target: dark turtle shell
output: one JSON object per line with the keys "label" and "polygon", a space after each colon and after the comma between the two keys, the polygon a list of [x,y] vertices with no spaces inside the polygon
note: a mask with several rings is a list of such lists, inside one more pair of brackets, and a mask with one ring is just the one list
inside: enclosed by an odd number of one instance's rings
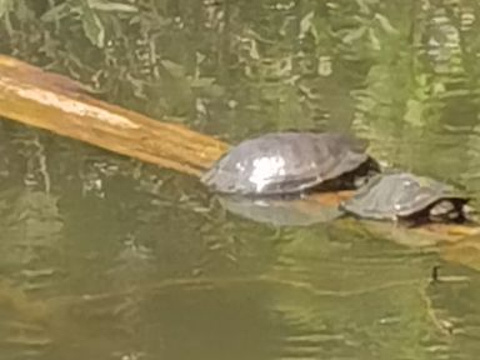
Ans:
{"label": "dark turtle shell", "polygon": [[[204,184],[217,192],[227,194],[262,195],[289,194],[302,192],[348,174],[356,173],[360,169],[366,174],[372,170],[378,173],[379,165],[364,152],[364,148],[347,136],[335,133],[306,133],[286,132],[269,134],[253,139],[247,140],[235,147],[225,156],[216,163],[201,179]],[[353,184],[346,182],[330,182],[330,190],[340,190],[344,188],[352,188]]]}
{"label": "dark turtle shell", "polygon": [[392,220],[429,221],[429,217],[441,212],[441,207],[434,209],[440,203],[443,207],[450,203],[452,211],[457,213],[455,219],[462,215],[462,208],[469,200],[457,190],[448,185],[426,177],[422,177],[407,173],[392,173],[390,174],[380,174],[372,178],[367,185],[360,189],[354,197],[342,204],[341,208],[347,212],[366,219],[385,220]]}

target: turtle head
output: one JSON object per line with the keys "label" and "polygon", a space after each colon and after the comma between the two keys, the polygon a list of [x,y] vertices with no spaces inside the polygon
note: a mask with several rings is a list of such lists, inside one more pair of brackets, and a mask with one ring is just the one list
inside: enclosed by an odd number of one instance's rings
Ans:
{"label": "turtle head", "polygon": [[430,207],[428,215],[431,222],[453,223],[464,222],[469,216],[469,209],[470,207],[466,205],[466,200],[462,199],[460,201],[456,199],[442,199]]}
{"label": "turtle head", "polygon": [[470,221],[474,222],[478,222],[479,221],[478,214],[478,210],[473,207],[465,203],[464,205],[463,203],[462,211],[464,215],[464,217]]}
{"label": "turtle head", "polygon": [[373,177],[381,172],[381,168],[378,162],[370,157],[355,171],[354,181],[353,179],[353,184],[356,189],[360,188],[366,185],[370,180]]}

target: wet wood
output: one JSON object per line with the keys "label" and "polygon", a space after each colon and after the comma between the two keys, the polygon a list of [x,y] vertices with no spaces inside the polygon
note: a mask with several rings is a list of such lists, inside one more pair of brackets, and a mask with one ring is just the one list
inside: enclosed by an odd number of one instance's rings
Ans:
{"label": "wet wood", "polygon": [[464,237],[458,241],[452,242],[446,244],[442,244],[439,249],[440,250],[440,254],[444,260],[453,263],[458,263],[473,269],[480,271],[480,234],[478,233],[472,236]]}
{"label": "wet wood", "polygon": [[[211,137],[195,132],[181,125],[169,123],[169,119],[155,120],[146,116],[94,98],[85,93],[81,85],[66,77],[50,73],[18,60],[5,56],[0,56],[0,116],[94,145],[117,153],[184,173],[199,176],[215,162],[229,148],[228,144]],[[421,234],[432,235],[454,241],[459,238],[480,233],[478,227],[441,225],[434,224],[414,231]],[[308,199],[327,206],[335,206],[352,196],[352,192],[346,192],[315,194]]]}
{"label": "wet wood", "polygon": [[429,224],[416,229],[417,232],[422,233],[434,233],[439,235],[437,236],[443,237],[445,241],[456,241],[463,238],[475,235],[480,235],[480,227],[476,224],[467,225],[457,224],[459,225],[451,224],[442,224]]}
{"label": "wet wood", "polygon": [[354,195],[354,191],[338,191],[340,192],[330,193],[316,193],[309,196],[309,199],[315,200],[317,202],[322,205],[327,206],[337,206],[343,201],[347,200],[353,196]]}
{"label": "wet wood", "polygon": [[0,55],[0,116],[21,122],[28,125],[48,130],[57,134],[80,140],[114,152],[185,173],[195,175],[199,175],[224,153],[228,145],[211,137],[200,134],[180,125],[154,120],[135,112],[92,98],[82,91],[82,86],[63,76],[53,74],[12,58]]}

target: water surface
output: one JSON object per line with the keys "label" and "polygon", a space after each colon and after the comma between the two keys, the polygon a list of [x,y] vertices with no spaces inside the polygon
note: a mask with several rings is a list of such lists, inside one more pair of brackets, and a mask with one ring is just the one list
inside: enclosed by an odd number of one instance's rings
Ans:
{"label": "water surface", "polygon": [[[0,124],[0,354],[2,359],[201,359],[475,359],[480,350],[480,287],[478,239],[470,239],[468,246],[444,249],[442,238],[433,243],[386,225],[381,229],[355,221],[336,221],[300,227],[268,225],[227,212],[197,179],[143,164],[4,120]],[[477,204],[479,188],[480,148],[478,81],[479,8],[475,1],[403,2],[379,1],[265,1],[181,2],[160,0],[92,7],[66,2],[19,2],[19,6],[0,12],[0,51],[78,79],[104,99],[155,117],[173,115],[189,126],[233,143],[264,132],[289,129],[342,130],[370,141],[369,151],[385,164],[463,186]],[[440,266],[440,282],[430,282],[433,267]]]}

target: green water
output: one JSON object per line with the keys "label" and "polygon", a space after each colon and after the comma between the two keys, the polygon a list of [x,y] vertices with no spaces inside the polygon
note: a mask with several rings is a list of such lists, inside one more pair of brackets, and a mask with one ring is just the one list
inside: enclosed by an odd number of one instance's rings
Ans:
{"label": "green water", "polygon": [[[440,245],[425,245],[424,238],[389,227],[379,232],[360,222],[346,221],[279,227],[246,219],[225,211],[196,179],[143,164],[2,119],[0,131],[0,359],[119,359],[123,360],[174,359],[342,359],[476,359],[480,350],[480,254],[471,249],[455,257],[445,257]],[[370,141],[369,151],[383,163],[463,186],[477,204],[480,187],[479,55],[480,11],[477,1],[389,1],[385,0],[293,1],[98,1],[16,1],[0,2],[0,51],[79,80],[103,99],[155,117],[171,114],[188,126],[232,142],[269,131],[291,129],[343,130]],[[434,266],[440,266],[440,283],[430,283]]]}

